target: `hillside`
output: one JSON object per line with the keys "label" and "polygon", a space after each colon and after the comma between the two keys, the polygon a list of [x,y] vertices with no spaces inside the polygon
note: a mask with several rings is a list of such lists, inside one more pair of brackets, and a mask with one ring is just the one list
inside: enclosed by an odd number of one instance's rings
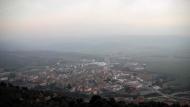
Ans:
{"label": "hillside", "polygon": [[53,92],[47,91],[31,90],[27,88],[23,87],[13,86],[12,84],[1,82],[0,85],[0,106],[3,107],[188,107],[188,105],[181,105],[177,103],[176,104],[172,104],[170,105],[163,102],[150,102],[130,103],[122,101],[117,101],[113,99],[115,98],[110,98],[106,99],[101,97],[102,96],[95,95],[88,101],[84,101],[84,99],[80,98],[75,98],[71,96],[65,96],[64,94]]}

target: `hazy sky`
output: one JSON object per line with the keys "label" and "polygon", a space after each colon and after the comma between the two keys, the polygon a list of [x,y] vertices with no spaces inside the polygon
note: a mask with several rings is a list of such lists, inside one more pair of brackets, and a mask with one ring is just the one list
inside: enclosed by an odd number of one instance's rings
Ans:
{"label": "hazy sky", "polygon": [[53,39],[54,41],[62,39],[63,40],[68,38],[73,39],[87,38],[106,37],[112,38],[119,37],[126,37],[130,35],[151,36],[172,35],[185,36],[189,36],[190,34],[189,30],[190,26],[190,0],[0,0],[0,40],[6,42],[12,40],[27,40],[23,42],[28,42],[27,39],[31,40],[42,41],[50,41]]}
{"label": "hazy sky", "polygon": [[172,30],[172,28],[174,33],[176,29],[184,29],[190,26],[189,20],[190,18],[190,0],[0,0],[0,14],[1,30],[10,30],[27,31],[37,30],[56,29],[70,31],[76,30],[77,31],[86,32],[86,28],[96,32],[100,31],[101,32],[105,30],[114,30],[114,32],[121,32],[121,33],[130,29],[145,31],[152,29],[156,29],[161,30],[165,29]]}

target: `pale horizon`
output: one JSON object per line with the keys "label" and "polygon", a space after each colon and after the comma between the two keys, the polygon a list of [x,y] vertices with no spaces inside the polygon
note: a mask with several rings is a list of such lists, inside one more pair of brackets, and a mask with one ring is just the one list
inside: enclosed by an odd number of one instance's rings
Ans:
{"label": "pale horizon", "polygon": [[[156,41],[156,37],[160,42],[156,44],[162,45],[162,41],[167,45],[173,45],[173,42],[167,43],[167,40],[177,40],[178,46],[188,47],[188,42],[181,41],[182,39],[190,37],[190,11],[190,0],[52,0],[0,0],[0,31],[1,33],[0,38],[1,46],[4,50],[11,46],[11,49],[29,49],[72,50],[86,50],[86,48],[93,49],[97,49],[101,43],[103,48],[111,44],[120,45],[121,42],[127,47],[129,46],[146,44],[147,43],[142,41]],[[132,38],[134,42],[130,45],[124,44],[130,42]],[[146,45],[155,45],[154,42]]]}

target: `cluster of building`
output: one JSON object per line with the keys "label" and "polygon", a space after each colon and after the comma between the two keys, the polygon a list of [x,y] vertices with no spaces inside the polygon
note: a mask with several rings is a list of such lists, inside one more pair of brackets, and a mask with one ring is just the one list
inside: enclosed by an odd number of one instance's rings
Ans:
{"label": "cluster of building", "polygon": [[160,94],[158,95],[165,97],[169,97],[161,92],[162,87],[158,85],[152,83],[156,83],[154,79],[152,74],[147,72],[145,68],[146,68],[146,64],[140,64],[136,62],[128,61],[126,62],[122,60],[118,59],[111,59],[105,58],[105,61],[98,61],[94,59],[90,60],[84,59],[79,63],[63,63],[60,59],[56,64],[52,65],[48,65],[43,67],[34,67],[31,69],[26,69],[26,71],[22,71],[14,73],[15,72],[3,72],[3,69],[0,70],[0,81],[9,81],[17,85],[21,85],[26,86],[30,88],[43,87],[49,89],[59,89],[68,91],[73,92],[77,92],[89,94],[94,94],[115,93],[130,96],[142,96]]}

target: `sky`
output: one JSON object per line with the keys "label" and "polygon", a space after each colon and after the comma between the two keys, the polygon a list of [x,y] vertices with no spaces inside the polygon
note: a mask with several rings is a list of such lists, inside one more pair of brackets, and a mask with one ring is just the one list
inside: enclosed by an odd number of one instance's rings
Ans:
{"label": "sky", "polygon": [[52,44],[56,42],[75,42],[80,39],[88,39],[93,40],[93,38],[113,39],[117,38],[118,39],[126,38],[130,36],[141,36],[143,37],[148,36],[152,37],[157,36],[190,36],[189,27],[190,29],[190,0],[0,0],[0,41],[4,44],[10,44],[23,45],[34,41],[38,44],[45,41],[47,44],[52,41],[54,41]]}

